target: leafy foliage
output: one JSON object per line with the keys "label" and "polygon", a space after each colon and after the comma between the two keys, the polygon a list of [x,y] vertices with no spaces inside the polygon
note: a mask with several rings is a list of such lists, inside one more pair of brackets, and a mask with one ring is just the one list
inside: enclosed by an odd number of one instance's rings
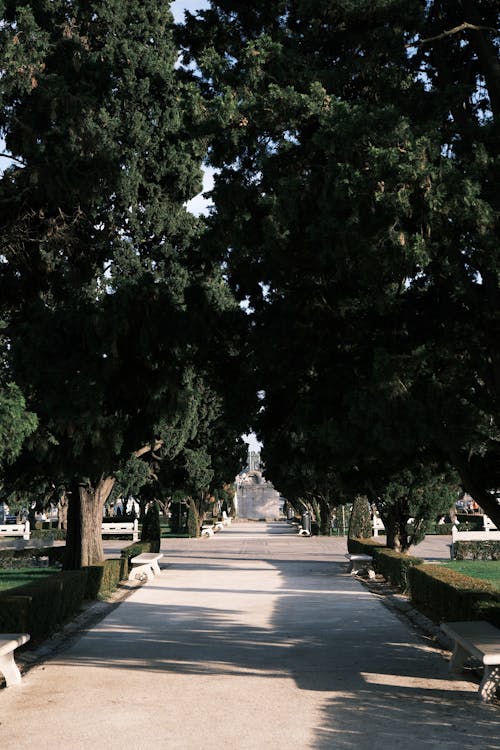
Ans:
{"label": "leafy foliage", "polygon": [[471,3],[382,1],[353,3],[279,0],[243,4],[211,1],[209,9],[189,18],[184,38],[186,62],[198,62],[201,87],[213,119],[210,161],[218,171],[212,196],[215,206],[205,243],[222,253],[234,293],[247,304],[251,319],[249,342],[263,403],[256,427],[265,446],[264,461],[274,469],[283,455],[306,464],[314,492],[329,475],[333,494],[364,491],[366,483],[421,465],[454,464],[462,483],[494,519],[500,520],[500,508],[488,490],[498,488],[498,355],[495,343],[498,324],[498,193],[491,188],[498,180],[499,65],[499,10],[488,0]]}

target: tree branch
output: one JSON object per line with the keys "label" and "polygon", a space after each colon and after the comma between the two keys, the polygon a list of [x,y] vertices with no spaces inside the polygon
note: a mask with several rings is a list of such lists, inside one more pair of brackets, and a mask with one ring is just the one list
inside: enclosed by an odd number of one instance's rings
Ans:
{"label": "tree branch", "polygon": [[163,440],[156,440],[154,444],[149,444],[133,452],[134,457],[139,457],[149,452],[157,451],[163,444]]}
{"label": "tree branch", "polygon": [[12,161],[14,161],[20,164],[25,167],[27,166],[26,162],[23,161],[9,154],[4,152],[0,152],[0,157],[4,157]]}
{"label": "tree branch", "polygon": [[463,23],[449,30],[447,30],[438,35],[421,40],[417,42],[412,42],[405,45],[407,47],[414,47],[441,40],[448,37],[459,33],[464,30],[485,31],[499,33],[499,30],[493,27],[484,26],[468,23],[470,22],[463,22]]}

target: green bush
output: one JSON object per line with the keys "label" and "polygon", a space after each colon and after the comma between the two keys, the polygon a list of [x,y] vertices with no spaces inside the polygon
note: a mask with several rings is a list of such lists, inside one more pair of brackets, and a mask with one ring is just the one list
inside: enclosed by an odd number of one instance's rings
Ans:
{"label": "green bush", "polygon": [[120,580],[127,579],[131,568],[130,559],[144,552],[153,552],[158,553],[160,550],[160,539],[152,541],[141,541],[135,542],[121,550],[121,555]]}
{"label": "green bush", "polygon": [[35,558],[49,556],[49,565],[53,566],[58,564],[62,564],[65,550],[64,546],[57,547],[24,548],[22,549],[4,549],[0,550],[0,568],[13,568],[27,565]]}
{"label": "green bush", "polygon": [[141,541],[153,541],[155,542],[161,538],[161,532],[160,517],[156,503],[152,503],[148,509],[145,516],[141,531]]}
{"label": "green bush", "polygon": [[66,540],[66,532],[64,529],[50,528],[43,528],[41,529],[37,529],[31,530],[30,535],[30,539],[39,539],[46,540],[50,543],[51,541],[58,540]]}
{"label": "green bush", "polygon": [[375,570],[394,585],[398,587],[401,591],[405,592],[409,589],[408,572],[411,567],[423,564],[423,560],[419,558],[403,554],[388,548],[382,548],[377,554],[374,562]]}
{"label": "green bush", "polygon": [[199,514],[194,501],[192,498],[189,498],[189,508],[187,520],[187,530],[189,537],[194,538],[199,537],[200,533],[200,519]]}
{"label": "green bush", "polygon": [[365,554],[373,556],[375,558],[379,551],[387,549],[384,545],[372,539],[348,538],[347,542],[348,546],[348,552],[352,554]]}
{"label": "green bush", "polygon": [[349,522],[348,537],[353,538],[367,539],[372,537],[372,527],[370,506],[366,497],[358,495],[354,499],[350,518]]}
{"label": "green bush", "polygon": [[435,564],[424,564],[410,567],[408,573],[410,598],[416,606],[437,622],[460,620],[475,620],[484,618],[484,605],[493,605],[492,616],[500,600],[494,588],[488,583],[458,573],[446,567]]}
{"label": "green bush", "polygon": [[102,564],[91,566],[87,568],[88,574],[85,594],[85,598],[92,599],[104,598],[117,588],[122,578],[122,574],[124,567],[120,558],[105,560]]}
{"label": "green bush", "polygon": [[79,609],[84,599],[87,577],[86,568],[78,571],[63,571],[39,581],[35,584],[28,584],[15,589],[11,589],[0,595],[0,632],[29,632],[34,639],[47,637],[55,631],[71,616]]}
{"label": "green bush", "polygon": [[453,544],[453,558],[457,560],[500,560],[500,541],[458,541]]}
{"label": "green bush", "polygon": [[425,526],[425,534],[438,535],[451,535],[453,526],[452,523],[439,524],[430,522]]}

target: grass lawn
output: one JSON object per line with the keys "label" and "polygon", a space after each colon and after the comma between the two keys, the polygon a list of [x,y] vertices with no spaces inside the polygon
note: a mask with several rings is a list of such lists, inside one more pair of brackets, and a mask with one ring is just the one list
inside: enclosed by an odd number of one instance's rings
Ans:
{"label": "grass lawn", "polygon": [[36,568],[32,567],[9,569],[0,569],[0,591],[2,591],[24,585],[41,579],[60,571],[60,569],[55,567]]}
{"label": "grass lawn", "polygon": [[460,560],[458,561],[451,561],[443,564],[447,567],[460,573],[471,577],[480,579],[488,582],[500,591],[500,561],[488,561]]}

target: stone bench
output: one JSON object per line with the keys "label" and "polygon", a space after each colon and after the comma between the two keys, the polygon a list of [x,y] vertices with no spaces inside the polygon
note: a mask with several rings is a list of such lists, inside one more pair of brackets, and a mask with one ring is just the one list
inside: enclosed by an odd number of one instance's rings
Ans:
{"label": "stone bench", "polygon": [[158,562],[164,555],[161,553],[142,553],[130,559],[130,561],[133,567],[128,576],[128,580],[133,580],[138,578],[152,580],[154,576],[161,572],[159,567]]}
{"label": "stone bench", "polygon": [[28,520],[24,523],[18,524],[0,524],[0,537],[21,537],[25,540],[30,540],[30,524]]}
{"label": "stone bench", "polygon": [[479,687],[479,697],[486,702],[494,698],[496,690],[500,685],[500,630],[488,622],[482,621],[470,622],[451,622],[441,624],[441,630],[454,642],[454,648],[449,667],[451,672],[459,673],[469,658],[474,657],[480,660],[484,667],[483,677]]}
{"label": "stone bench", "polygon": [[374,515],[372,519],[372,532],[373,536],[378,536],[380,532],[381,534],[385,534],[386,529],[384,524],[382,520],[378,515]]}
{"label": "stone bench", "polygon": [[214,535],[214,530],[212,525],[202,525],[200,532],[201,537],[210,537]]}
{"label": "stone bench", "polygon": [[132,522],[123,522],[101,523],[101,535],[132,535],[132,541],[138,541],[139,537],[138,521],[137,519]]}
{"label": "stone bench", "polygon": [[7,687],[14,685],[19,685],[21,682],[21,673],[14,660],[14,650],[31,639],[29,634],[0,634],[0,672],[3,673]]}
{"label": "stone bench", "polygon": [[373,557],[365,554],[345,554],[346,558],[349,560],[348,573],[355,575],[361,572],[366,572],[369,578],[375,578],[375,572],[373,568]]}
{"label": "stone bench", "polygon": [[213,534],[224,529],[224,523],[216,519],[207,519],[203,521],[201,529],[202,531],[205,529],[211,529]]}

